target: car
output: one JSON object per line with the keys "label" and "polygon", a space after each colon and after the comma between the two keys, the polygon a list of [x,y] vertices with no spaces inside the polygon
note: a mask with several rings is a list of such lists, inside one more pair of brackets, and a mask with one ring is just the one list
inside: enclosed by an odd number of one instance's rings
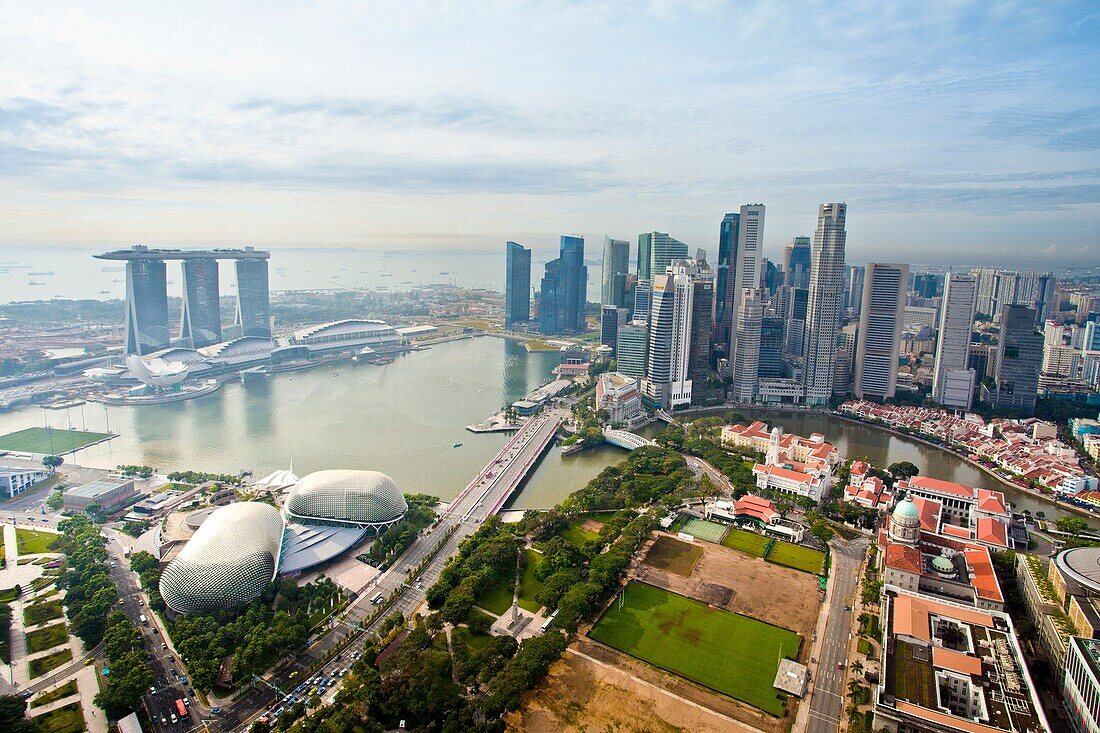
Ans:
{"label": "car", "polygon": [[221,707],[213,707],[212,709],[211,707],[211,712],[215,714],[219,714],[223,711]]}
{"label": "car", "polygon": [[162,725],[167,725],[168,723],[167,719],[162,715],[160,720]]}
{"label": "car", "polygon": [[150,694],[154,694],[156,693],[156,689],[155,686],[150,686]]}
{"label": "car", "polygon": [[95,663],[95,659],[94,657],[90,657],[83,661],[84,666],[89,666]]}
{"label": "car", "polygon": [[167,650],[168,647],[167,644],[162,642],[161,645],[162,650]]}
{"label": "car", "polygon": [[30,690],[26,690],[21,693],[21,697],[24,699],[27,699],[31,697],[35,694],[34,691]]}
{"label": "car", "polygon": [[119,604],[123,606],[125,602],[125,598],[120,598],[119,600]]}
{"label": "car", "polygon": [[174,676],[178,673],[174,667],[170,667],[170,673]]}
{"label": "car", "polygon": [[189,707],[190,705],[190,700],[186,698],[184,698],[184,703],[186,707]]}
{"label": "car", "polygon": [[844,669],[845,663],[844,661],[839,661],[837,667],[839,669]]}
{"label": "car", "polygon": [[152,633],[155,634],[159,634],[159,632],[158,628],[154,627],[152,629]]}
{"label": "car", "polygon": [[178,718],[177,717],[173,712],[170,716],[171,722],[174,724],[178,722]]}
{"label": "car", "polygon": [[179,679],[180,683],[184,685],[189,685],[188,680],[186,676],[181,675]]}

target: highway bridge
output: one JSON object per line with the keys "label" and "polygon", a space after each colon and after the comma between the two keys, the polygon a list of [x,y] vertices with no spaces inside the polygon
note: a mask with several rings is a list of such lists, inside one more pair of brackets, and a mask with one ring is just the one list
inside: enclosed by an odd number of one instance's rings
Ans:
{"label": "highway bridge", "polygon": [[[220,716],[209,720],[212,731],[244,731],[264,713],[278,706],[278,696],[273,689],[292,690],[309,674],[320,673],[332,679],[335,668],[351,666],[346,655],[361,647],[366,636],[395,612],[408,617],[423,602],[427,589],[435,583],[448,559],[456,553],[462,540],[475,532],[488,517],[497,513],[522,483],[551,443],[560,425],[569,414],[567,409],[551,408],[528,421],[452,501],[433,528],[425,532],[400,558],[398,562],[366,589],[346,609],[336,629],[314,643],[290,663],[238,700]],[[380,607],[370,601],[379,594],[388,599],[396,593],[396,598],[374,622],[363,624]],[[349,635],[357,638],[341,652],[341,660],[331,660],[318,666],[332,650],[348,639]],[[410,571],[426,560],[428,564],[414,578]],[[444,537],[443,546],[435,550]]]}

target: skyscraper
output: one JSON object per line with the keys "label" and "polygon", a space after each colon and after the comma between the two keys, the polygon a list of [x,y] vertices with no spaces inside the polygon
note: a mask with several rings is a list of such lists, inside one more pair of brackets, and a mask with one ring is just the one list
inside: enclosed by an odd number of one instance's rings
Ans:
{"label": "skyscraper", "polygon": [[665,273],[667,267],[675,260],[688,260],[688,250],[687,245],[671,237],[666,233],[652,232],[639,235],[638,272],[639,281],[649,279]]}
{"label": "skyscraper", "polygon": [[815,405],[827,404],[831,398],[841,308],[842,304],[846,234],[845,229],[846,203],[827,203],[820,205],[818,221],[813,243],[804,346],[804,360],[803,383],[805,387],[805,402]]}
{"label": "skyscraper", "polygon": [[782,357],[784,348],[784,321],[780,317],[762,317],[761,326],[758,377],[762,379],[769,378],[780,378],[784,376]]}
{"label": "skyscraper", "polygon": [[544,273],[540,286],[539,311],[539,329],[541,333],[553,335],[564,333],[564,309],[561,276],[561,258],[546,262],[544,269]]}
{"label": "skyscraper", "polygon": [[628,309],[606,304],[601,306],[601,344],[609,346],[612,350],[612,355],[614,356],[617,343],[619,328],[627,322]]}
{"label": "skyscraper", "polygon": [[895,396],[901,335],[904,323],[904,309],[908,280],[908,264],[871,263],[866,266],[855,362],[854,392],[859,399],[868,396],[887,398]]}
{"label": "skyscraper", "polygon": [[997,355],[997,363],[994,375],[994,388],[988,395],[990,403],[998,410],[1014,410],[1025,416],[1033,415],[1036,402],[1043,347],[1043,336],[1035,328],[1035,310],[1022,305],[1009,304],[1001,307],[1000,327],[1001,331]]}
{"label": "skyscraper", "polygon": [[127,301],[126,336],[125,353],[143,355],[168,347],[170,342],[168,316],[166,263],[163,259],[140,259],[126,260]]}
{"label": "skyscraper", "polygon": [[[762,251],[765,208],[764,204],[754,204],[740,206],[738,235],[734,256],[735,264],[731,266],[732,281],[729,303],[727,307],[732,328],[737,323],[740,304],[746,290],[754,291],[760,288],[762,275]],[[737,340],[734,338],[727,352],[732,363],[736,361]]]}
{"label": "skyscraper", "polygon": [[509,241],[506,246],[505,329],[510,330],[517,324],[529,322],[531,315],[530,306],[531,296],[531,250],[515,242]]}
{"label": "skyscraper", "polygon": [[865,271],[864,266],[851,266],[846,268],[845,295],[845,301],[844,306],[845,310],[850,310],[853,317],[858,317],[861,313],[863,294]]}
{"label": "skyscraper", "polygon": [[192,348],[200,348],[222,341],[218,261],[214,259],[193,259],[184,261],[182,266],[183,278],[183,291],[181,315],[181,338],[191,344]]}
{"label": "skyscraper", "polygon": [[[268,260],[264,258],[236,259],[236,268],[238,295],[235,324],[240,327],[241,336],[250,337],[271,338],[271,326],[269,296],[269,283]],[[246,251],[253,251],[251,247],[246,247]]]}
{"label": "skyscraper", "polygon": [[727,213],[720,224],[720,229],[716,275],[714,324],[715,324],[714,340],[717,348],[728,354],[732,336],[733,325],[730,316],[732,297],[731,269],[736,270],[736,248],[739,229],[740,213]]}
{"label": "skyscraper", "polygon": [[686,260],[672,263],[664,274],[654,277],[649,324],[649,345],[645,378],[642,385],[644,394],[648,400],[662,408],[674,408],[691,403],[692,385],[689,373],[692,328],[693,302],[695,291],[693,278],[699,270],[694,262]]}
{"label": "skyscraper", "polygon": [[940,404],[952,408],[969,410],[972,404],[975,381],[975,371],[969,367],[970,342],[977,299],[977,278],[970,273],[952,272],[947,275],[944,285],[936,347],[932,386],[932,398]]}
{"label": "skyscraper", "polygon": [[585,308],[586,304],[587,268],[584,264],[584,238],[562,235],[559,258],[546,263],[545,270],[540,289],[540,332],[548,334],[559,334],[569,332],[582,332],[586,330]]}
{"label": "skyscraper", "polygon": [[652,281],[647,279],[638,279],[635,288],[634,311],[634,319],[648,323],[649,319],[652,297]]}
{"label": "skyscraper", "polygon": [[808,304],[808,289],[793,288],[788,290],[789,296],[789,304],[786,309],[785,332],[786,350],[789,356],[800,357],[804,355],[805,342],[805,332]]}
{"label": "skyscraper", "polygon": [[693,285],[690,347],[688,377],[692,384],[691,402],[694,406],[704,404],[709,396],[708,377],[711,372],[710,364],[712,351],[713,329],[714,283],[710,269],[705,260],[697,255],[696,264],[698,269],[692,276]]}
{"label": "skyscraper", "polygon": [[616,347],[617,371],[625,375],[639,379],[645,378],[648,350],[648,329],[646,322],[635,320],[619,327]]}
{"label": "skyscraper", "polygon": [[734,357],[733,372],[733,395],[735,402],[748,403],[755,401],[758,386],[761,333],[764,306],[762,292],[757,288],[745,290],[740,299],[735,342],[737,346]]}
{"label": "skyscraper", "polygon": [[628,241],[613,239],[605,235],[601,276],[601,303],[614,305],[620,307],[626,307],[625,294],[626,277],[629,271],[629,250],[630,246]]}
{"label": "skyscraper", "polygon": [[783,268],[787,275],[787,284],[797,288],[808,289],[811,266],[811,238],[807,236],[796,236],[784,249],[784,255]]}

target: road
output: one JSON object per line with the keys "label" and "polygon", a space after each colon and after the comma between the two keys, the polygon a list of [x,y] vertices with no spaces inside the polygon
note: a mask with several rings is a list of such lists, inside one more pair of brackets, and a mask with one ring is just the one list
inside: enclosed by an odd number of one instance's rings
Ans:
{"label": "road", "polygon": [[685,461],[689,468],[698,476],[703,475],[707,476],[713,485],[722,492],[732,494],[735,490],[735,488],[730,480],[710,463],[700,458],[690,455],[684,454]]}
{"label": "road", "polygon": [[[451,503],[433,529],[422,534],[395,564],[349,606],[334,630],[313,644],[269,680],[258,685],[211,721],[211,730],[230,731],[245,729],[262,714],[281,709],[281,700],[303,687],[312,688],[304,679],[314,667],[351,634],[359,636],[335,658],[321,666],[313,675],[336,679],[336,671],[351,665],[349,656],[362,647],[368,633],[397,611],[407,617],[423,602],[427,590],[438,578],[449,557],[455,554],[461,541],[473,533],[504,504],[545,450],[561,423],[569,414],[566,408],[552,407],[531,420],[509,440],[490,464],[483,469]],[[400,590],[399,595],[379,619],[359,630],[359,625],[378,608],[370,601],[380,593],[385,598]],[[432,555],[441,538],[453,527],[453,532],[415,580],[406,573]]]}
{"label": "road", "polygon": [[852,610],[859,583],[859,570],[869,543],[868,539],[861,537],[847,543],[835,538],[830,544],[832,560],[833,590],[830,597],[825,631],[820,650],[816,675],[811,699],[807,733],[835,733],[838,727],[839,718],[845,706],[845,669],[837,667],[842,663],[847,666],[849,637],[852,621]]}
{"label": "road", "polygon": [[[154,724],[162,730],[184,732],[193,728],[192,718],[196,716],[190,709],[188,717],[174,724],[170,721],[173,715],[177,715],[175,701],[184,698],[190,706],[197,707],[197,701],[191,688],[181,684],[180,677],[183,667],[167,644],[162,632],[155,624],[155,619],[145,604],[137,574],[129,570],[129,559],[123,556],[127,543],[125,537],[109,531],[107,547],[113,563],[109,575],[119,593],[121,602],[119,607],[140,630],[145,640],[148,662],[155,675],[155,692],[151,692],[144,697],[145,706]],[[140,623],[142,614],[150,620],[148,625]]]}

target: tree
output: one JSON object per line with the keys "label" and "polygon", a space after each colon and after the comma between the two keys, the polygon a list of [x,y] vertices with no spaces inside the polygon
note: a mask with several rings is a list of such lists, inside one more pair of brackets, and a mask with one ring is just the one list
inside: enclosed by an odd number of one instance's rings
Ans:
{"label": "tree", "polygon": [[35,727],[25,717],[26,701],[16,695],[0,696],[0,729],[8,733],[31,733]]}
{"label": "tree", "polygon": [[1056,525],[1058,530],[1069,534],[1076,535],[1088,530],[1089,528],[1086,520],[1078,517],[1062,517],[1056,520]]}
{"label": "tree", "polygon": [[55,470],[64,463],[64,457],[57,455],[45,455],[41,461],[43,465],[52,471]]}
{"label": "tree", "polygon": [[46,501],[47,507],[52,511],[56,511],[62,508],[63,504],[63,491],[52,491]]}
{"label": "tree", "polygon": [[907,480],[919,474],[919,468],[911,462],[907,461],[901,461],[891,464],[887,469],[890,474],[899,480]]}

